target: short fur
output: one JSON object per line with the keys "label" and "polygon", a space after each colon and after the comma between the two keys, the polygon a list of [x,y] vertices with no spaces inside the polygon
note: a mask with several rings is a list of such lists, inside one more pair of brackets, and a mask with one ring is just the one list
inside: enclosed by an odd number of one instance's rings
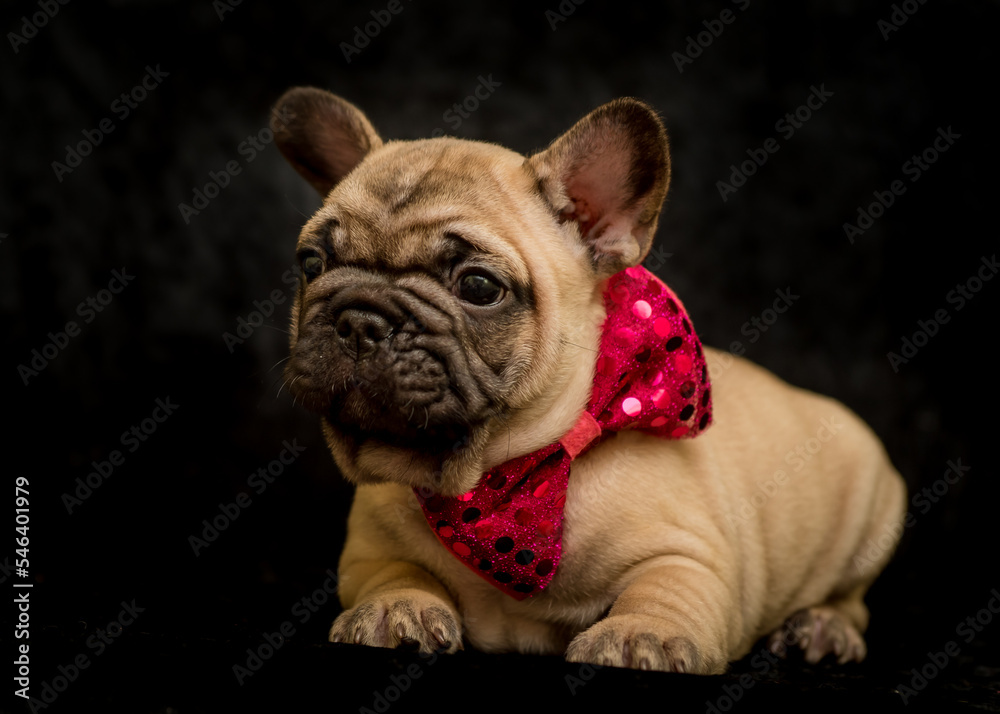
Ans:
{"label": "short fur", "polygon": [[[556,441],[572,426],[588,401],[603,312],[602,290],[609,275],[640,262],[650,247],[671,174],[666,133],[656,113],[638,100],[619,99],[595,110],[544,151],[529,158],[495,145],[449,138],[384,143],[358,108],[320,89],[296,88],[282,96],[275,113],[295,118],[275,131],[283,155],[326,197],[323,206],[301,231],[300,257],[319,256],[324,269],[301,287],[293,314],[289,381],[294,395],[323,416],[324,435],[343,475],[358,485],[340,565],[342,613],[331,629],[331,640],[454,651],[466,642],[482,650],[565,654],[570,661],[715,674],[770,632],[775,653],[797,644],[813,662],[830,653],[841,661],[863,658],[868,612],[861,598],[890,555],[856,568],[867,539],[899,534],[906,489],[871,430],[840,403],[788,385],[757,366],[707,348],[715,424],[696,439],[670,441],[625,431],[574,461],[566,500],[563,560],[547,590],[520,602],[489,585],[445,550],[428,527],[413,495],[414,486],[453,496],[472,489],[486,469]],[[457,282],[468,271],[485,270],[504,286],[496,305],[469,305]],[[818,436],[822,447],[761,503],[759,485],[785,464],[787,451]]]}

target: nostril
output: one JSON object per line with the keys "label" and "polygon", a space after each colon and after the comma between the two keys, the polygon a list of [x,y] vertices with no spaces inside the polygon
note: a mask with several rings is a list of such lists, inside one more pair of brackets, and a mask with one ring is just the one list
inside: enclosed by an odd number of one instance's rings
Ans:
{"label": "nostril", "polygon": [[352,332],[352,328],[349,320],[342,317],[338,322],[336,326],[336,332],[339,337],[346,338],[350,336]]}
{"label": "nostril", "polygon": [[366,325],[365,334],[368,339],[377,342],[386,338],[388,330],[384,328],[383,324],[373,322]]}

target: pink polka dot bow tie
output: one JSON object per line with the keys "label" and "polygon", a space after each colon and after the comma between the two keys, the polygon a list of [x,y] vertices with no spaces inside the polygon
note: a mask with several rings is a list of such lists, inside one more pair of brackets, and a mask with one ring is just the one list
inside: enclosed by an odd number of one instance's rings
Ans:
{"label": "pink polka dot bow tie", "polygon": [[611,276],[604,294],[606,314],[590,402],[573,428],[562,439],[539,450],[508,461],[486,472],[476,488],[455,498],[416,493],[426,519],[442,544],[468,567],[508,595],[520,600],[545,590],[555,574],[562,552],[563,510],[572,460],[601,440],[625,429],[636,429],[660,438],[682,438],[698,435],[711,424],[710,384],[702,348],[679,298],[661,281],[643,267],[633,267]]}

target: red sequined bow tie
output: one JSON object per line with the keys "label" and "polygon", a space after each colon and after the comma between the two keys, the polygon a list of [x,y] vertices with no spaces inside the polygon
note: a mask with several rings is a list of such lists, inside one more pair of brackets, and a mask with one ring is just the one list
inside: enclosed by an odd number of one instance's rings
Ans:
{"label": "red sequined bow tie", "polygon": [[425,496],[415,490],[426,519],[442,544],[467,566],[508,595],[520,600],[542,591],[551,581],[560,560],[564,508],[571,461],[602,439],[624,429],[636,429],[661,438],[680,438],[698,435],[711,423],[710,383],[701,346],[680,300],[662,281],[642,267],[633,267],[611,276],[604,294],[606,313],[590,402],[573,428],[562,439],[539,450],[508,461],[486,472],[476,488],[457,497]]}

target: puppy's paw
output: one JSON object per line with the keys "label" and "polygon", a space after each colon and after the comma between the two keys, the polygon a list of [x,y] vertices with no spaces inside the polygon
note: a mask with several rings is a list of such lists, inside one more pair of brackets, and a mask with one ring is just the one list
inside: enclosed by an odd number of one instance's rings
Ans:
{"label": "puppy's paw", "polygon": [[820,662],[826,656],[832,654],[840,664],[852,661],[862,662],[866,655],[866,646],[863,637],[849,620],[834,608],[819,606],[800,610],[792,614],[779,629],[770,636],[768,645],[772,652],[781,657],[786,657],[790,648],[796,648],[802,651],[806,661],[813,664]]}
{"label": "puppy's paw", "polygon": [[404,589],[377,594],[341,614],[334,623],[329,633],[329,641],[360,644],[378,647],[414,649],[426,653],[441,652],[451,653],[462,647],[461,630],[454,609],[437,596],[416,589]]}
{"label": "puppy's paw", "polygon": [[663,620],[639,615],[620,615],[609,617],[597,623],[574,638],[567,649],[566,656],[567,661],[649,670],[686,673],[706,674],[715,671],[709,664],[697,645],[689,638],[672,631],[672,626]]}

